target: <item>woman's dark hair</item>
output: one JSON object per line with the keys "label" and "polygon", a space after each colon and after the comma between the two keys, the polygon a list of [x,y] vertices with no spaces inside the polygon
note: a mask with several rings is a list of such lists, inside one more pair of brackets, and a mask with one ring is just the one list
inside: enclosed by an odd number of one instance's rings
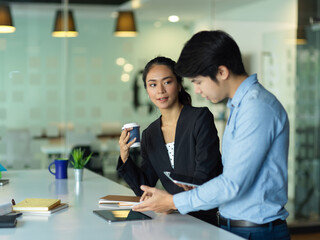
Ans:
{"label": "woman's dark hair", "polygon": [[192,78],[198,76],[209,76],[214,81],[216,81],[216,76],[218,72],[218,67],[222,65],[227,67],[233,74],[240,75],[246,75],[246,73],[242,60],[240,49],[232,37],[223,31],[217,30],[219,31],[202,31],[197,33],[185,44],[175,67],[177,74],[186,77]]}
{"label": "woman's dark hair", "polygon": [[179,91],[178,98],[180,103],[184,105],[191,105],[192,103],[191,96],[185,90],[182,84],[183,80],[182,77],[175,72],[175,65],[176,63],[172,59],[161,56],[159,56],[149,61],[146,65],[143,72],[142,79],[143,77],[144,86],[146,89],[146,78],[152,66],[157,65],[164,65],[168,67],[172,72],[175,76],[178,83],[181,87],[181,90]]}

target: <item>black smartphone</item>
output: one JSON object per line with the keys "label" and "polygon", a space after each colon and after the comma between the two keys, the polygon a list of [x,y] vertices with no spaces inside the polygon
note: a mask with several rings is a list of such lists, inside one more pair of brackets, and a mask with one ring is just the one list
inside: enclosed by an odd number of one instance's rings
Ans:
{"label": "black smartphone", "polygon": [[5,216],[0,216],[0,228],[12,228],[16,226],[17,222],[16,218],[18,217],[14,216],[9,216],[3,215]]}
{"label": "black smartphone", "polygon": [[0,186],[4,185],[9,183],[9,179],[0,179]]}

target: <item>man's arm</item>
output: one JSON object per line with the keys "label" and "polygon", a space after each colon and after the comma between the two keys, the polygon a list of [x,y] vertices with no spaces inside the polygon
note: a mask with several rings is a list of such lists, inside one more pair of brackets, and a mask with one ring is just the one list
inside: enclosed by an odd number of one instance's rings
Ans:
{"label": "man's arm", "polygon": [[145,189],[152,194],[157,194],[145,202],[137,209],[145,211],[154,210],[152,211],[164,212],[173,208],[178,208],[180,213],[185,214],[191,211],[206,210],[214,208],[238,196],[247,191],[251,186],[258,173],[273,140],[275,131],[273,125],[276,120],[270,108],[265,108],[260,104],[255,106],[255,104],[251,105],[247,105],[244,110],[246,114],[242,114],[241,118],[237,118],[237,130],[228,129],[233,132],[233,137],[228,146],[228,151],[225,155],[228,159],[225,163],[223,173],[219,176],[192,190],[176,194],[173,196],[157,189]]}
{"label": "man's arm", "polygon": [[[250,104],[246,103],[242,108],[243,113],[232,119],[233,122],[226,128],[225,133],[228,137],[224,144],[225,150],[223,155],[224,159],[223,173],[217,177],[190,191],[180,193],[173,195],[174,203],[180,213],[185,214],[191,211],[206,210],[217,207],[238,197],[247,192],[251,187],[260,171],[261,167],[264,163],[266,156],[275,137],[276,130],[274,125],[277,120],[271,108],[259,102],[251,102]],[[240,112],[233,111],[233,117]]]}
{"label": "man's arm", "polygon": [[151,195],[152,197],[142,203],[139,204],[133,207],[133,210],[136,211],[142,212],[147,211],[154,211],[160,213],[168,212],[171,210],[175,210],[176,208],[173,201],[173,195],[170,194],[162,190],[157,189],[142,185],[141,188],[147,195]]}

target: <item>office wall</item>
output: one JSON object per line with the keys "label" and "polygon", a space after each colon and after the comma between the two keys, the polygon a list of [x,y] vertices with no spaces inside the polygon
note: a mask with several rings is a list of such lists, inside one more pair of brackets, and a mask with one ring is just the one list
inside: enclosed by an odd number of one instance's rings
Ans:
{"label": "office wall", "polygon": [[[109,16],[103,17],[103,8],[97,14],[93,12],[84,14],[80,9],[77,15],[77,8],[73,8],[79,33],[78,38],[62,39],[51,37],[54,14],[54,8],[47,9],[44,5],[39,12],[30,15],[27,11],[21,12],[14,18],[17,31],[12,34],[0,35],[1,52],[0,65],[1,63],[0,76],[1,95],[0,104],[0,124],[10,129],[28,128],[34,126],[44,129],[50,125],[55,125],[66,120],[73,123],[75,127],[89,127],[106,122],[118,122],[122,123],[134,121],[140,122],[144,125],[154,119],[155,115],[149,115],[146,107],[140,107],[137,111],[133,109],[132,104],[133,93],[132,88],[134,77],[144,66],[148,60],[159,55],[163,55],[176,59],[183,44],[190,35],[190,30],[179,23],[164,24],[158,28],[154,28],[153,22],[137,22],[139,34],[136,38],[118,38],[113,36],[114,22]],[[121,57],[127,62],[133,65],[127,82],[120,81],[124,66],[116,65],[116,60]],[[143,88],[140,88],[141,101],[148,101]],[[63,78],[64,71],[67,71],[66,79]],[[65,103],[67,108],[62,108]]]}
{"label": "office wall", "polygon": [[[55,12],[60,7],[47,4],[39,5],[12,4],[12,12],[17,30],[14,34],[0,34],[0,133],[1,137],[0,148],[0,161],[7,167],[20,168],[29,167],[33,168],[44,167],[48,165],[46,146],[52,144],[52,139],[40,138],[43,136],[51,138],[64,137],[70,132],[77,133],[76,137],[66,137],[67,143],[74,144],[82,141],[81,136],[93,139],[93,135],[120,133],[123,122],[138,122],[142,129],[159,116],[159,112],[149,108],[150,103],[142,83],[140,72],[149,60],[159,55],[163,55],[176,59],[184,43],[190,36],[191,30],[182,23],[173,23],[165,22],[155,28],[153,21],[140,21],[137,17],[138,36],[133,38],[120,38],[113,36],[115,19],[110,16],[115,9],[107,7],[94,7],[70,6],[74,13],[79,34],[77,38],[53,38],[51,34]],[[137,77],[137,82],[140,105],[136,109],[133,105],[133,84]],[[118,58],[123,58],[126,65],[131,63],[133,70],[125,73],[124,66],[116,63]],[[123,73],[129,74],[125,80],[121,79]],[[14,143],[21,142],[21,147]],[[67,146],[63,152],[67,152]]]}

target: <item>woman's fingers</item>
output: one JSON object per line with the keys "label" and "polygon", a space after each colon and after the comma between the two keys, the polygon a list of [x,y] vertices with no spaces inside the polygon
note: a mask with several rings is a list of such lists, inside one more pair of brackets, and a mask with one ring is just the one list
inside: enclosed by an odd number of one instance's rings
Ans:
{"label": "woman's fingers", "polygon": [[136,138],[135,138],[129,142],[128,143],[130,136],[130,131],[134,128],[126,128],[128,129],[123,129],[123,130],[119,138],[120,154],[120,156],[123,162],[124,162],[128,159],[129,155],[129,149],[131,146],[136,140]]}
{"label": "woman's fingers", "polygon": [[119,145],[122,146],[120,145],[125,145],[127,144],[130,137],[130,131],[134,128],[127,128],[129,129],[124,129],[121,134],[119,140]]}
{"label": "woman's fingers", "polygon": [[194,187],[192,186],[182,184],[176,183],[175,182],[176,185],[182,188],[186,191],[192,190]]}

